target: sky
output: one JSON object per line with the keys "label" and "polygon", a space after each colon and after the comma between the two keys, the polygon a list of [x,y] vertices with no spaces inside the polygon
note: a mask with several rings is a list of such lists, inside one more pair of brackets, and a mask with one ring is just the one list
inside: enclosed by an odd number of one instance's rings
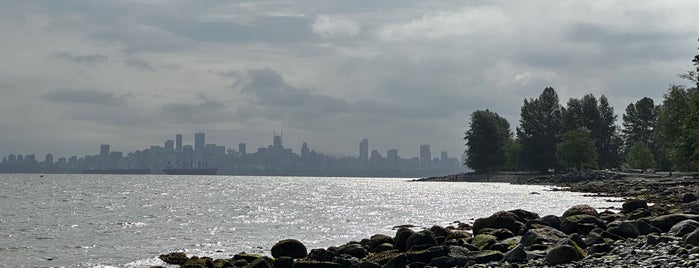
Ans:
{"label": "sky", "polygon": [[465,149],[463,138],[471,112],[486,109],[499,113],[516,128],[523,99],[537,97],[546,86],[555,88],[562,102],[585,95],[606,96],[619,116],[618,125],[626,105],[647,95],[659,102],[670,84],[690,85],[676,76],[692,68],[691,58],[698,53],[699,1],[407,1],[403,0],[367,1],[304,0],[286,1],[142,0],[114,1],[0,1],[0,157],[11,153],[64,156],[98,154],[100,144],[111,144],[112,150],[129,152],[160,144],[182,132],[185,144],[193,144],[193,132],[206,132],[207,142],[237,148],[237,143],[246,143],[249,152],[272,143],[273,132],[284,134],[284,146],[298,152],[302,142],[317,152],[345,155],[358,155],[360,139],[369,138],[369,147],[385,155],[387,149],[398,149],[400,157],[418,156],[420,144],[430,144],[433,157],[444,151],[457,158]]}

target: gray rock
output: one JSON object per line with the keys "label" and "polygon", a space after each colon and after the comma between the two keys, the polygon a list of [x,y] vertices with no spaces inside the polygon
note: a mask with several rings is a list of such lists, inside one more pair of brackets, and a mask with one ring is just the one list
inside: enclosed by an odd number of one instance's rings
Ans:
{"label": "gray rock", "polygon": [[408,249],[410,249],[406,246],[408,238],[415,233],[413,230],[405,227],[401,227],[396,231],[396,235],[394,238],[394,244],[396,248],[402,252],[404,252]]}
{"label": "gray rock", "polygon": [[520,263],[527,262],[527,254],[524,249],[522,245],[519,245],[507,252],[503,255],[503,260],[506,261],[514,263]]}
{"label": "gray rock", "polygon": [[592,229],[599,228],[606,229],[605,223],[600,219],[594,216],[586,214],[579,214],[567,217],[566,217],[561,220],[560,230],[567,234],[577,233],[581,235],[587,235]]}
{"label": "gray rock", "polygon": [[365,257],[368,253],[367,251],[362,245],[358,244],[347,244],[338,248],[338,254],[346,254],[356,258],[361,259]]}
{"label": "gray rock", "polygon": [[467,263],[469,259],[466,257],[455,257],[443,256],[441,257],[433,258],[426,266],[441,268],[462,267]]}
{"label": "gray rock", "polygon": [[565,218],[570,216],[579,215],[591,215],[589,216],[599,217],[599,215],[595,208],[585,204],[580,204],[582,205],[576,205],[572,207],[565,211],[561,218]]}
{"label": "gray rock", "polygon": [[696,230],[688,234],[684,240],[684,243],[694,246],[699,246],[699,230]]}
{"label": "gray rock", "polygon": [[567,263],[582,259],[578,252],[574,247],[570,245],[565,244],[561,245],[555,247],[549,251],[545,258],[545,262],[552,265],[555,265]]}
{"label": "gray rock", "polygon": [[501,228],[505,228],[509,230],[514,234],[518,234],[520,230],[524,227],[524,223],[518,221],[518,216],[511,212],[499,211],[490,216],[486,218],[479,218],[475,220],[473,226],[473,230],[474,234],[479,234],[480,229],[489,228],[496,229]]}
{"label": "gray rock", "polygon": [[436,246],[437,244],[434,233],[428,230],[422,230],[411,235],[406,241],[406,249],[412,249],[417,246]]}
{"label": "gray rock", "polygon": [[633,199],[627,201],[622,204],[622,210],[624,213],[628,213],[632,212],[637,209],[641,208],[646,209],[648,209],[647,201],[638,199]]}
{"label": "gray rock", "polygon": [[500,261],[504,258],[502,253],[498,251],[487,250],[483,250],[481,251],[471,252],[466,255],[469,259],[481,264],[483,263],[487,263],[495,261]]}
{"label": "gray rock", "polygon": [[649,219],[649,223],[653,226],[658,228],[663,232],[668,232],[672,226],[680,222],[688,219],[697,220],[699,221],[699,215],[689,214],[667,214],[669,215],[664,215]]}
{"label": "gray rock", "polygon": [[556,229],[552,227],[546,227],[544,228],[532,229],[526,232],[522,237],[520,241],[521,245],[526,247],[535,244],[549,244],[547,245],[555,244],[567,238],[567,235],[561,231]]}
{"label": "gray rock", "polygon": [[394,239],[391,237],[386,235],[380,234],[376,234],[372,236],[371,237],[368,246],[369,250],[372,252],[378,252],[374,249],[380,245],[385,244],[385,243],[392,244],[394,243]]}
{"label": "gray rock", "polygon": [[636,226],[630,222],[624,221],[625,222],[621,222],[616,226],[608,228],[607,231],[615,235],[619,236],[623,238],[634,238],[639,236],[640,235],[639,231]]}
{"label": "gray rock", "polygon": [[299,258],[303,258],[307,256],[307,250],[303,243],[297,240],[293,239],[285,239],[287,240],[282,240],[276,243],[271,249],[271,253],[274,258],[277,258],[283,256],[287,256],[295,259]]}
{"label": "gray rock", "polygon": [[689,219],[680,222],[676,224],[671,227],[668,233],[669,233],[678,237],[682,237],[692,232],[698,228],[699,226],[699,222],[694,220]]}

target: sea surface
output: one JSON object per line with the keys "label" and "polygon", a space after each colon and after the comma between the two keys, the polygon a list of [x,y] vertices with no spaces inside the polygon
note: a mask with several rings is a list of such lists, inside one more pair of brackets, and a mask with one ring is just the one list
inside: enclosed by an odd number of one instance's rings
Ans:
{"label": "sea surface", "polygon": [[202,256],[227,257],[240,252],[269,254],[270,247],[280,239],[294,238],[303,242],[309,249],[343,244],[379,233],[394,235],[393,226],[408,224],[427,228],[436,224],[445,226],[457,221],[472,223],[474,218],[490,216],[495,211],[522,208],[544,215],[560,215],[572,205],[586,203],[598,208],[619,207],[620,203],[563,191],[554,191],[547,186],[513,185],[500,183],[430,182],[411,182],[407,179],[381,178],[246,177],[230,176],[90,175],[0,174],[0,267],[147,267],[153,265],[165,265],[156,256],[174,251],[185,251],[189,254]]}

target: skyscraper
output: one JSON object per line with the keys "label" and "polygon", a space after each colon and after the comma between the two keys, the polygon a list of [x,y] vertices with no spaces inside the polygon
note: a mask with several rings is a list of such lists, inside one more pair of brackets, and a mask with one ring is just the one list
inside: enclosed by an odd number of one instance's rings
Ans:
{"label": "skyscraper", "polygon": [[246,144],[244,143],[239,143],[238,146],[238,150],[241,155],[245,155],[246,153]]}
{"label": "skyscraper", "polygon": [[201,132],[199,132],[194,134],[195,138],[194,145],[194,151],[198,153],[203,153],[205,149],[205,133]]}
{"label": "skyscraper", "polygon": [[424,167],[425,167],[429,166],[432,160],[431,156],[430,147],[429,145],[420,145],[420,165]]}
{"label": "skyscraper", "polygon": [[109,155],[110,151],[110,145],[108,144],[103,144],[101,145],[100,146],[100,155],[102,158],[106,158]]}
{"label": "skyscraper", "polygon": [[366,164],[368,161],[368,152],[369,154],[368,147],[368,139],[364,138],[360,143],[360,152],[359,157],[361,165],[362,164]]}
{"label": "skyscraper", "polygon": [[273,146],[274,150],[280,151],[283,149],[282,142],[282,136],[278,135],[275,132],[273,139]]}
{"label": "skyscraper", "polygon": [[176,134],[176,145],[175,149],[178,151],[182,151],[182,134]]}
{"label": "skyscraper", "polygon": [[174,141],[172,140],[166,140],[164,144],[164,148],[166,152],[172,152],[174,149]]}

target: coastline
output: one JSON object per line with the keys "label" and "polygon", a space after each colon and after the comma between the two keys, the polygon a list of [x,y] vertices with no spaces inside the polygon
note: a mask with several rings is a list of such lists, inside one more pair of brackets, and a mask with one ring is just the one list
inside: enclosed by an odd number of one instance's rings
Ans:
{"label": "coastline", "polygon": [[453,227],[434,226],[428,229],[420,230],[403,227],[398,229],[395,234],[378,234],[368,238],[325,249],[313,249],[309,252],[299,240],[282,240],[272,248],[272,257],[239,253],[228,259],[213,259],[205,257],[187,256],[181,252],[161,255],[161,259],[169,264],[185,267],[312,268],[359,268],[488,267],[569,267],[601,267],[623,265],[645,267],[694,267],[699,265],[699,178],[694,174],[677,174],[673,176],[644,175],[636,176],[605,172],[589,172],[580,174],[555,175],[517,174],[520,176],[491,176],[485,181],[483,177],[451,176],[415,180],[420,181],[456,181],[499,182],[554,185],[569,191],[591,193],[597,196],[621,197],[626,200],[619,212],[607,211],[599,212],[587,205],[578,205],[570,208],[562,215],[538,215],[523,209],[495,212],[489,217],[476,219],[473,225],[463,224]]}

